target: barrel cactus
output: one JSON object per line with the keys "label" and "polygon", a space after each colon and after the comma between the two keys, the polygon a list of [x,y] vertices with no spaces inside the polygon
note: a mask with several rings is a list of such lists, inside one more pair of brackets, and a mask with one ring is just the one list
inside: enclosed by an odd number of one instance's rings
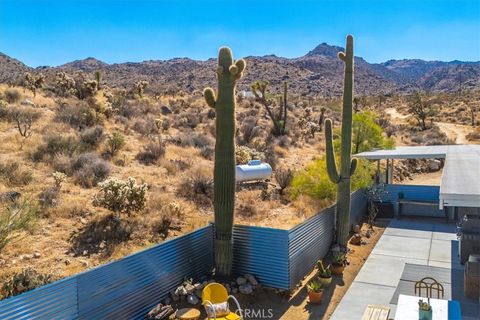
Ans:
{"label": "barrel cactus", "polygon": [[342,116],[341,137],[340,173],[337,168],[333,143],[332,122],[329,118],[325,120],[326,154],[328,176],[333,183],[337,184],[336,229],[337,227],[336,239],[338,244],[345,248],[348,242],[350,226],[349,218],[350,214],[350,178],[355,171],[357,163],[357,159],[351,159],[351,152],[352,146],[351,142],[352,130],[352,113],[354,72],[353,71],[354,58],[353,47],[353,37],[349,34],[347,37],[346,51],[338,54],[339,58],[345,63],[344,87]]}
{"label": "barrel cactus", "polygon": [[230,275],[233,255],[232,250],[232,234],[234,213],[235,185],[235,144],[234,140],[235,130],[235,89],[236,81],[242,77],[246,64],[243,59],[234,61],[231,50],[226,47],[222,47],[219,52],[217,72],[218,84],[217,96],[212,88],[205,88],[204,95],[206,101],[209,106],[215,109],[216,113],[216,137],[215,152],[214,175],[214,205],[215,227],[215,261],[217,274],[224,276]]}

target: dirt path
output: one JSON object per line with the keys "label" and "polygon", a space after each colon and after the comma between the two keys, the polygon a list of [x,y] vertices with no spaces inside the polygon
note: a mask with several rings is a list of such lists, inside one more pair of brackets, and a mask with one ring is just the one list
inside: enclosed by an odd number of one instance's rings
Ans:
{"label": "dirt path", "polygon": [[397,120],[393,122],[399,123],[403,123],[407,121],[402,121],[409,117],[408,115],[404,115],[400,113],[394,108],[388,108],[384,110],[392,119],[393,120]]}
{"label": "dirt path", "polygon": [[[468,141],[466,137],[471,131],[471,127],[464,125],[456,124],[452,123],[438,122],[434,122],[446,136],[456,144],[468,144]],[[400,113],[394,108],[388,108],[384,110],[391,118],[393,123],[397,124],[404,123],[409,116]]]}
{"label": "dirt path", "polygon": [[468,144],[468,141],[466,137],[470,132],[471,131],[471,127],[463,125],[449,123],[439,122],[435,122],[440,129],[442,131],[446,134],[448,138],[455,142],[457,144]]}

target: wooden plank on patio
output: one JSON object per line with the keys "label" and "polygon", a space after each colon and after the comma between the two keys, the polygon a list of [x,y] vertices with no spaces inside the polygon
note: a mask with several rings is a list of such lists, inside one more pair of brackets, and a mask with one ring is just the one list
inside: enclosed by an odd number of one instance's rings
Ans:
{"label": "wooden plank on patio", "polygon": [[368,305],[363,315],[362,320],[387,320],[389,316],[390,310],[390,308],[385,306],[375,305]]}

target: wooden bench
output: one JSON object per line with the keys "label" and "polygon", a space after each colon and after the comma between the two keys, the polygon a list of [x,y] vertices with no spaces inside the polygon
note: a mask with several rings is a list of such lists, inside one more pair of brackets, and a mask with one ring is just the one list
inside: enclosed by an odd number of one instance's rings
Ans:
{"label": "wooden bench", "polygon": [[390,309],[389,307],[377,305],[368,305],[363,315],[362,320],[388,320]]}

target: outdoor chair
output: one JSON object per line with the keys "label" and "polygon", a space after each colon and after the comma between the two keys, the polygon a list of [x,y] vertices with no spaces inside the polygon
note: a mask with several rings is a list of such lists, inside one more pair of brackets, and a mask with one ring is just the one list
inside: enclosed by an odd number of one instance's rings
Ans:
{"label": "outdoor chair", "polygon": [[[237,299],[233,296],[228,294],[227,289],[222,285],[218,283],[210,283],[203,289],[202,296],[202,304],[205,308],[209,320],[234,320],[243,319],[241,310],[240,305]],[[229,309],[228,300],[231,299],[235,302],[237,309],[237,313],[231,312]]]}
{"label": "outdoor chair", "polygon": [[415,283],[415,294],[419,296],[421,296],[422,292],[421,294],[423,287],[426,291],[426,297],[428,298],[432,298],[432,292],[433,290],[437,291],[437,298],[439,299],[443,299],[444,297],[444,289],[443,285],[438,282],[438,281],[431,277],[425,277]]}

